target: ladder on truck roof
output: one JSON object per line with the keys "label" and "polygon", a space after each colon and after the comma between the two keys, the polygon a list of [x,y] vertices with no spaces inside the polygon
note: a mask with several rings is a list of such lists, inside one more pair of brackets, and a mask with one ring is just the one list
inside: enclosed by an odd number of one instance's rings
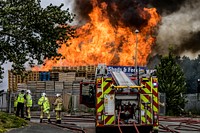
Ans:
{"label": "ladder on truck roof", "polygon": [[117,86],[114,88],[128,88],[126,87],[133,88],[139,88],[141,87],[137,85],[122,71],[117,71],[119,72],[113,71],[111,71],[111,74],[113,78],[114,79]]}

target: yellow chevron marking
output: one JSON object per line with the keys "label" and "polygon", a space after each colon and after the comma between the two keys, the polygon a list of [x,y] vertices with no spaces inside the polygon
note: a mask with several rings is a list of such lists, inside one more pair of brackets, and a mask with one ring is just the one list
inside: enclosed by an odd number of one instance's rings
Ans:
{"label": "yellow chevron marking", "polygon": [[104,78],[102,76],[101,80],[102,84],[101,83],[102,95],[104,91],[103,90],[103,86],[104,88],[103,83]]}
{"label": "yellow chevron marking", "polygon": [[114,124],[115,117],[113,115],[107,123],[106,122],[107,126],[109,124]]}
{"label": "yellow chevron marking", "polygon": [[[146,121],[145,116],[143,115],[141,115],[141,119],[144,124]],[[144,106],[145,105],[141,104],[141,111],[144,111]]]}
{"label": "yellow chevron marking", "polygon": [[152,87],[152,83],[150,82],[146,82],[146,84],[150,87],[151,87],[150,91],[148,88],[147,90],[149,91],[146,93],[152,93],[152,89],[151,85]]}
{"label": "yellow chevron marking", "polygon": [[145,86],[150,84],[150,82],[146,82],[141,85],[142,86],[146,87],[141,89],[145,91],[145,93],[150,93],[152,92],[148,90],[150,89],[146,89],[148,88]]}
{"label": "yellow chevron marking", "polygon": [[[113,116],[112,116],[107,123],[104,124],[109,125],[114,124],[115,117]],[[108,116],[105,116],[104,114],[104,122],[106,120]]]}
{"label": "yellow chevron marking", "polygon": [[[103,92],[107,94],[112,90],[110,86]],[[108,84],[110,83],[105,81],[103,83],[103,88]],[[111,80],[111,78],[107,78],[106,80],[110,80],[109,79]]]}
{"label": "yellow chevron marking", "polygon": [[[154,95],[153,97],[153,101],[157,103],[158,105],[158,97]],[[158,113],[158,107],[154,106],[153,107],[153,111]],[[158,92],[158,88],[153,88],[153,89],[157,94]]]}
{"label": "yellow chevron marking", "polygon": [[143,123],[146,123],[145,117],[143,115],[141,119]]}
{"label": "yellow chevron marking", "polygon": [[[145,96],[141,94],[141,100],[146,103],[146,102],[150,102],[149,101]],[[148,115],[149,119],[150,117],[152,121],[152,113],[148,110],[145,111],[146,115]],[[144,110],[144,105],[142,103],[141,108],[142,109]],[[148,121],[148,120],[147,118],[147,122],[149,124],[153,122],[151,121],[152,122]],[[141,118],[144,119],[144,121],[146,119],[145,116],[141,116],[145,118]],[[150,106],[151,110],[152,108],[152,103]],[[146,122],[146,121],[145,121],[145,122]]]}
{"label": "yellow chevron marking", "polygon": [[[97,112],[102,112],[103,110],[103,103],[97,110]],[[102,100],[98,98],[97,100],[97,104],[101,102]]]}
{"label": "yellow chevron marking", "polygon": [[103,110],[103,105],[101,106],[97,109],[97,112],[102,112]]}

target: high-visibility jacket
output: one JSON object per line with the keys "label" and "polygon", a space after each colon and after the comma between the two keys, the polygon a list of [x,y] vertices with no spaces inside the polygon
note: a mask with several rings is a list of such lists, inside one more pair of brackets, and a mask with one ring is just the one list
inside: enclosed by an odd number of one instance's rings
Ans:
{"label": "high-visibility jacket", "polygon": [[61,97],[59,97],[57,98],[56,99],[54,103],[55,109],[57,111],[61,111],[62,110],[63,100]]}
{"label": "high-visibility jacket", "polygon": [[44,99],[43,106],[43,110],[44,108],[43,112],[45,112],[49,110],[50,108],[50,106],[49,101],[47,97],[45,97]]}
{"label": "high-visibility jacket", "polygon": [[28,107],[32,107],[32,96],[30,94],[26,94],[26,106]]}
{"label": "high-visibility jacket", "polygon": [[18,102],[17,97],[15,97],[14,102],[14,107],[17,107]]}
{"label": "high-visibility jacket", "polygon": [[38,105],[42,106],[44,102],[45,97],[43,95],[38,101]]}
{"label": "high-visibility jacket", "polygon": [[17,98],[17,102],[20,103],[24,103],[25,99],[24,98],[25,94],[19,93]]}

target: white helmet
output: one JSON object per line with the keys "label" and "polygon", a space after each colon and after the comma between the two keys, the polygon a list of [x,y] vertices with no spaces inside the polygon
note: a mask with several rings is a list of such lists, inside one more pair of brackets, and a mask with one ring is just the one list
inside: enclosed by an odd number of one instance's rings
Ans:
{"label": "white helmet", "polygon": [[46,96],[46,93],[43,92],[41,95],[42,96]]}
{"label": "white helmet", "polygon": [[29,90],[25,91],[30,94],[32,92]]}
{"label": "white helmet", "polygon": [[62,96],[60,94],[56,94],[56,97]]}

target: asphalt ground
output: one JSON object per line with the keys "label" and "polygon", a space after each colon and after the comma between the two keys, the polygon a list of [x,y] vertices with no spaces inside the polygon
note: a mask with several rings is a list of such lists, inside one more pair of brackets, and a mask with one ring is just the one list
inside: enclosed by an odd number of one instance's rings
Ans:
{"label": "asphalt ground", "polygon": [[[198,118],[187,118],[181,117],[183,118],[179,117],[180,118],[174,117],[165,117],[166,119],[159,120],[161,121],[159,123],[164,126],[174,131],[176,132],[174,133],[200,133],[200,120],[199,116]],[[161,133],[162,130],[160,128],[160,133]],[[163,131],[167,133],[169,132]]]}
{"label": "asphalt ground", "polygon": [[30,122],[29,121],[29,125],[24,127],[13,129],[12,129],[6,133],[73,133],[73,132],[67,129],[60,128],[56,126],[50,124],[44,123],[40,124],[42,123]]}
{"label": "asphalt ground", "polygon": [[[160,124],[167,127],[177,132],[174,133],[200,133],[200,118],[181,118],[169,117],[171,118],[166,117],[167,119],[164,118],[160,119]],[[39,123],[39,118],[32,118],[28,126],[22,127],[23,128],[12,129],[6,133],[75,133],[75,131],[70,130],[70,129],[58,127],[54,125],[46,123]],[[95,125],[94,123],[76,122],[70,122],[65,124],[68,124],[75,125],[82,128],[87,133],[95,133]],[[159,133],[164,133],[162,132],[169,133],[171,132],[169,131],[160,130]]]}

